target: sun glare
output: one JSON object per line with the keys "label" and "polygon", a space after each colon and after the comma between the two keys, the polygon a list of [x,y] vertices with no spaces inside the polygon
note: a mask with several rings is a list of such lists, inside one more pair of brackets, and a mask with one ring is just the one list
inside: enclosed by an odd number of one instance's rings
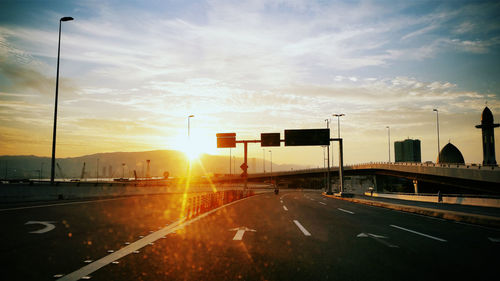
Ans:
{"label": "sun glare", "polygon": [[199,158],[203,154],[216,154],[216,148],[215,133],[211,140],[210,135],[201,133],[195,134],[197,133],[192,133],[190,139],[186,136],[181,136],[176,139],[176,149],[184,153],[189,160],[194,160]]}

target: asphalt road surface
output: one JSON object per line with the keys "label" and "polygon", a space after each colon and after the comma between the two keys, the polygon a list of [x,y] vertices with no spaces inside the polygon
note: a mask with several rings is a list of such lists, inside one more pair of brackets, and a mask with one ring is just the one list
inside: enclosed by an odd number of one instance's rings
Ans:
{"label": "asphalt road surface", "polygon": [[239,200],[190,219],[181,219],[183,196],[179,195],[142,196],[78,202],[54,203],[0,209],[0,217],[2,222],[0,259],[2,280],[273,280],[498,280],[500,271],[500,230],[458,223],[323,197],[319,192],[299,191],[283,191],[278,195],[266,193]]}

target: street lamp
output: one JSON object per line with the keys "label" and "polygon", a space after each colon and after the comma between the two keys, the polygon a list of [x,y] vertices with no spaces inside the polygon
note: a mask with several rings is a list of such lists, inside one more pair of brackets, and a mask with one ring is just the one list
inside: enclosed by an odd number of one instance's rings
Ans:
{"label": "street lamp", "polygon": [[[329,145],[327,147],[327,187],[326,185],[327,189],[325,192],[328,192],[330,184],[331,184],[330,181],[330,139],[329,141]],[[329,129],[329,125],[330,121],[329,119],[325,119],[326,124],[328,129]],[[330,138],[330,137],[331,136],[327,137]]]}
{"label": "street lamp", "polygon": [[340,138],[340,120],[339,122],[340,117],[345,116],[345,114],[344,114],[340,113],[342,114],[335,114],[331,115],[337,117],[338,121],[338,138]]}
{"label": "street lamp", "polygon": [[190,118],[195,117],[194,115],[189,115],[188,118],[188,138],[190,138]]}
{"label": "street lamp", "polygon": [[263,150],[263,170],[264,176],[266,172],[265,167],[265,149],[261,149]]}
{"label": "street lamp", "polygon": [[52,150],[51,171],[51,184],[54,184],[55,170],[55,156],[56,136],[57,116],[58,96],[58,92],[59,70],[60,52],[61,30],[61,23],[66,21],[70,21],[74,19],[71,17],[64,17],[60,19],[59,24],[59,31],[58,50],[57,63],[56,80],[55,101],[54,116],[53,137]]}
{"label": "street lamp", "polygon": [[438,155],[437,160],[439,161],[440,145],[439,128],[439,116],[438,109],[434,109],[432,110],[436,112],[437,124],[437,135],[438,145],[437,149]]}
{"label": "street lamp", "polygon": [[98,184],[99,178],[99,158],[97,158],[97,162],[96,173],[96,181]]}
{"label": "street lamp", "polygon": [[269,150],[270,154],[271,168],[271,172],[270,170],[271,174],[270,176],[271,180],[271,184],[273,184],[272,179],[273,174],[272,167],[273,164],[272,159],[272,152],[273,151]]}
{"label": "street lamp", "polygon": [[388,151],[389,159],[389,163],[391,163],[391,159],[390,146],[390,127],[388,126],[385,127],[388,129]]}

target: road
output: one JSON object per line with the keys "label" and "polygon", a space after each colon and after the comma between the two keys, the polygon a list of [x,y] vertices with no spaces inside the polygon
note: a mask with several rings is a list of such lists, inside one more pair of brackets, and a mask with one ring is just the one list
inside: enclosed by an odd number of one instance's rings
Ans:
{"label": "road", "polygon": [[239,200],[191,219],[181,219],[182,195],[162,195],[129,197],[58,204],[51,203],[0,210],[0,216],[3,226],[0,235],[2,241],[0,258],[3,280],[77,280],[81,278],[95,280],[491,280],[498,279],[499,270],[500,230],[458,223],[323,197],[318,191],[286,191],[277,195],[266,193]]}

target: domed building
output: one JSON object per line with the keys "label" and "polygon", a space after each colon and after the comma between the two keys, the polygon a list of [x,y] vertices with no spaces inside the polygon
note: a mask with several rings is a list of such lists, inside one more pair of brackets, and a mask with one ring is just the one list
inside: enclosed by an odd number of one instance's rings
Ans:
{"label": "domed building", "polygon": [[465,164],[465,162],[462,154],[457,147],[450,143],[448,143],[448,144],[444,146],[439,154],[438,158],[437,163],[442,164]]}

